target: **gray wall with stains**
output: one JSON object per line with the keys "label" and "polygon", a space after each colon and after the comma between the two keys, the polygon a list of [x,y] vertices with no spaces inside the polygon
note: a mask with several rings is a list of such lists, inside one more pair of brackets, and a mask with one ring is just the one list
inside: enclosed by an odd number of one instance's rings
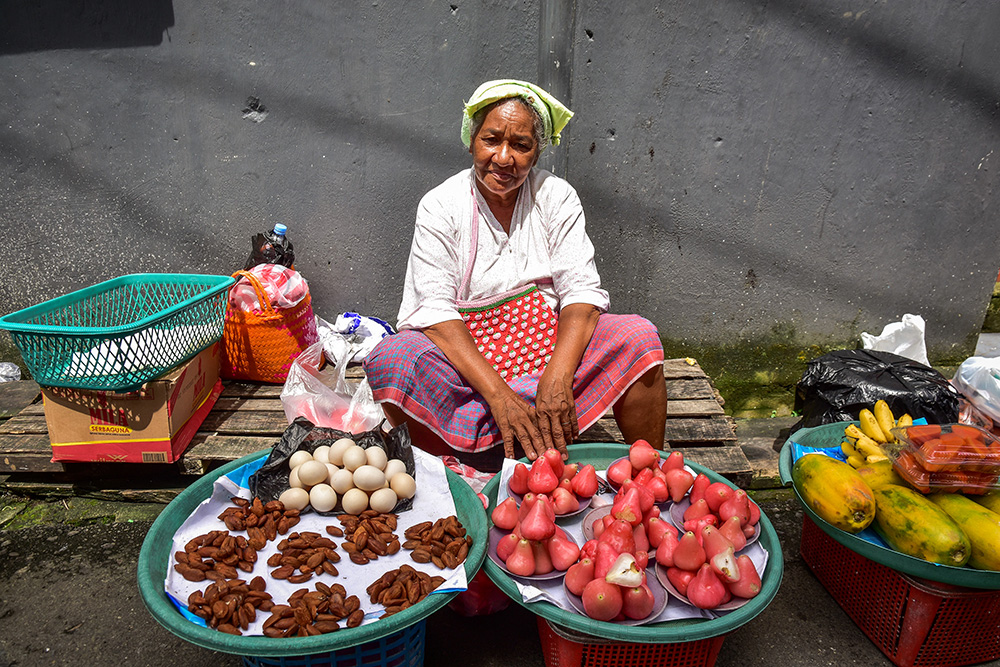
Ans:
{"label": "gray wall with stains", "polygon": [[[470,162],[458,136],[461,103],[482,80],[505,77],[533,79],[551,87],[576,112],[563,145],[542,160],[576,185],[587,211],[589,228],[615,311],[648,315],[668,339],[721,345],[783,329],[802,341],[852,341],[911,311],[925,316],[932,357],[970,355],[1000,264],[994,183],[1000,152],[1000,41],[1000,3],[743,1],[610,3],[585,0],[367,2],[199,2],[180,0],[0,3],[0,225],[5,237],[0,315],[123,273],[151,271],[227,273],[242,267],[251,234],[277,222],[287,223],[319,314],[330,320],[345,309],[395,319],[417,200],[425,191]],[[260,123],[244,116],[250,96],[268,111]]]}

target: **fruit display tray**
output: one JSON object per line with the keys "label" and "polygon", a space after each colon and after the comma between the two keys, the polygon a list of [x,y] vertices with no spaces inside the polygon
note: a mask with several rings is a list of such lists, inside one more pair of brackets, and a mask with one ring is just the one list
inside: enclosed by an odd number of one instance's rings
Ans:
{"label": "fruit display tray", "polygon": [[[843,546],[858,554],[901,573],[923,579],[962,587],[995,590],[1000,589],[1000,572],[978,570],[967,567],[957,567],[933,563],[907,555],[868,541],[839,529],[822,519],[806,504],[793,485],[795,495],[808,517],[828,535]],[[804,447],[822,449],[838,446],[842,439],[846,425],[854,422],[838,422],[815,427],[801,429],[790,436],[782,447],[779,458],[779,474],[784,485],[791,484],[792,456],[792,442]]]}
{"label": "fruit display tray", "polygon": [[[713,619],[682,619],[632,626],[594,620],[562,609],[548,602],[540,601],[525,603],[513,579],[488,558],[484,564],[484,568],[491,580],[507,595],[530,611],[550,622],[591,637],[623,642],[665,644],[697,641],[726,635],[750,621],[764,610],[777,593],[783,574],[783,558],[777,534],[767,517],[762,513],[760,543],[770,553],[762,579],[762,591],[743,607]],[[599,470],[605,469],[611,462],[628,453],[627,445],[611,443],[581,443],[568,446],[569,461],[592,464]],[[500,476],[496,475],[483,490],[490,503],[486,514],[491,513],[496,504]],[[696,472],[703,472],[713,481],[727,482],[722,476],[702,466],[687,463]]]}
{"label": "fruit display tray", "polygon": [[[454,598],[457,592],[431,594],[420,603],[386,618],[355,628],[345,628],[333,633],[303,638],[272,638],[260,636],[234,636],[192,623],[180,614],[164,592],[164,581],[170,560],[173,536],[195,508],[211,495],[215,480],[267,455],[271,450],[263,450],[232,462],[200,478],[174,499],[160,514],[149,530],[141,548],[138,563],[138,584],[142,600],[158,623],[177,636],[203,648],[244,656],[279,657],[308,656],[346,649],[391,636],[422,621]],[[481,566],[485,557],[487,542],[487,520],[482,503],[471,487],[456,474],[446,470],[449,487],[454,499],[457,516],[474,541],[464,564],[467,578],[470,582]]]}

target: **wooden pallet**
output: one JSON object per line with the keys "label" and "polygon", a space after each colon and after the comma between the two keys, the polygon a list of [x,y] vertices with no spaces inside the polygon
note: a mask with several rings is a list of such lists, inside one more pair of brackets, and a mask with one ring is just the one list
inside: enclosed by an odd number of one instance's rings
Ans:
{"label": "wooden pallet", "polygon": [[[0,425],[0,476],[0,488],[25,491],[40,485],[49,485],[50,489],[90,487],[126,488],[138,493],[143,489],[154,495],[172,484],[180,488],[197,476],[246,455],[269,448],[277,442],[288,423],[279,398],[281,386],[229,382],[181,460],[174,464],[137,464],[53,462],[43,408],[36,385],[33,392],[22,383],[0,384],[0,419],[9,415]],[[720,396],[695,360],[673,359],[665,361],[663,366],[668,390],[668,413],[666,437],[671,448],[683,451],[687,459],[706,466],[739,483],[749,480],[752,473],[749,463],[737,444],[731,420],[724,414]],[[610,412],[579,437],[580,442],[624,442]],[[362,377],[360,367],[349,370],[348,378]],[[27,406],[17,410],[2,407],[18,401]]]}

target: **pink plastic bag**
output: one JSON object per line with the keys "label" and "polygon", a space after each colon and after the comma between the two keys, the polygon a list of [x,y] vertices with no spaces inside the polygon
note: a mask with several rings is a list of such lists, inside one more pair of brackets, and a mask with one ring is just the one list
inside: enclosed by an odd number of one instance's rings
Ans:
{"label": "pink plastic bag", "polygon": [[334,366],[329,364],[325,370],[321,370],[324,361],[323,342],[318,342],[305,349],[292,364],[280,396],[283,408],[289,423],[298,417],[304,417],[315,425],[353,433],[360,433],[375,429],[385,419],[382,409],[374,400],[366,378],[358,382],[348,381],[345,376],[349,360],[354,353],[353,348],[347,348],[343,358]]}

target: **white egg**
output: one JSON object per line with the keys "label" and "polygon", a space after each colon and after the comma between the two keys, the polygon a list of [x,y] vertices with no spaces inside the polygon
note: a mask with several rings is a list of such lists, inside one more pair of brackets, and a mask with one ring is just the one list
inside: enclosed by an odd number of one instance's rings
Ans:
{"label": "white egg", "polygon": [[364,491],[373,491],[383,487],[385,480],[384,473],[379,469],[370,465],[361,465],[353,474],[355,486]]}
{"label": "white egg", "polygon": [[307,488],[325,481],[329,474],[325,464],[314,460],[309,460],[297,468],[299,480],[302,482],[303,486]]}
{"label": "white egg", "polygon": [[398,500],[396,494],[390,489],[383,488],[375,491],[370,495],[369,504],[372,510],[382,513],[387,513],[392,511]]}
{"label": "white egg", "polygon": [[300,510],[305,508],[309,502],[309,493],[303,489],[299,488],[289,488],[280,495],[278,499],[283,504],[286,509],[295,509]]}
{"label": "white egg", "polygon": [[416,486],[415,479],[405,472],[395,474],[390,481],[390,486],[399,498],[410,498],[415,494]]}
{"label": "white egg", "polygon": [[354,487],[353,474],[351,471],[344,469],[340,469],[331,477],[330,484],[336,492],[342,496],[346,494],[346,492]]}
{"label": "white egg", "polygon": [[367,458],[367,464],[380,470],[384,470],[388,459],[385,450],[377,446],[372,446],[365,450]]}
{"label": "white egg", "polygon": [[406,465],[402,460],[393,458],[395,459],[389,459],[385,465],[384,472],[387,478],[390,479],[397,473],[406,471]]}
{"label": "white egg", "polygon": [[338,497],[333,488],[325,483],[314,485],[309,492],[309,503],[313,509],[319,512],[328,512],[336,506]]}
{"label": "white egg", "polygon": [[321,445],[315,449],[312,455],[314,460],[319,461],[323,463],[329,463],[329,455],[330,447],[325,445]]}
{"label": "white egg", "polygon": [[328,474],[326,483],[332,485],[332,481],[333,475],[341,468],[331,463],[326,463]]}
{"label": "white egg", "polygon": [[308,451],[300,450],[293,453],[288,460],[290,469],[293,469],[312,459],[312,455]]}
{"label": "white egg", "polygon": [[295,488],[302,488],[303,485],[298,475],[298,467],[292,469],[289,475],[289,486]]}
{"label": "white egg", "polygon": [[348,438],[341,438],[334,442],[328,453],[328,461],[342,467],[343,464],[343,455],[346,450],[356,444],[354,441]]}
{"label": "white egg", "polygon": [[348,448],[343,454],[343,466],[353,472],[363,465],[367,465],[367,455],[364,449],[359,446],[355,445]]}
{"label": "white egg", "polygon": [[368,495],[363,491],[356,488],[352,488],[345,493],[341,499],[341,503],[343,508],[346,513],[354,515],[358,515],[367,509],[368,505]]}

